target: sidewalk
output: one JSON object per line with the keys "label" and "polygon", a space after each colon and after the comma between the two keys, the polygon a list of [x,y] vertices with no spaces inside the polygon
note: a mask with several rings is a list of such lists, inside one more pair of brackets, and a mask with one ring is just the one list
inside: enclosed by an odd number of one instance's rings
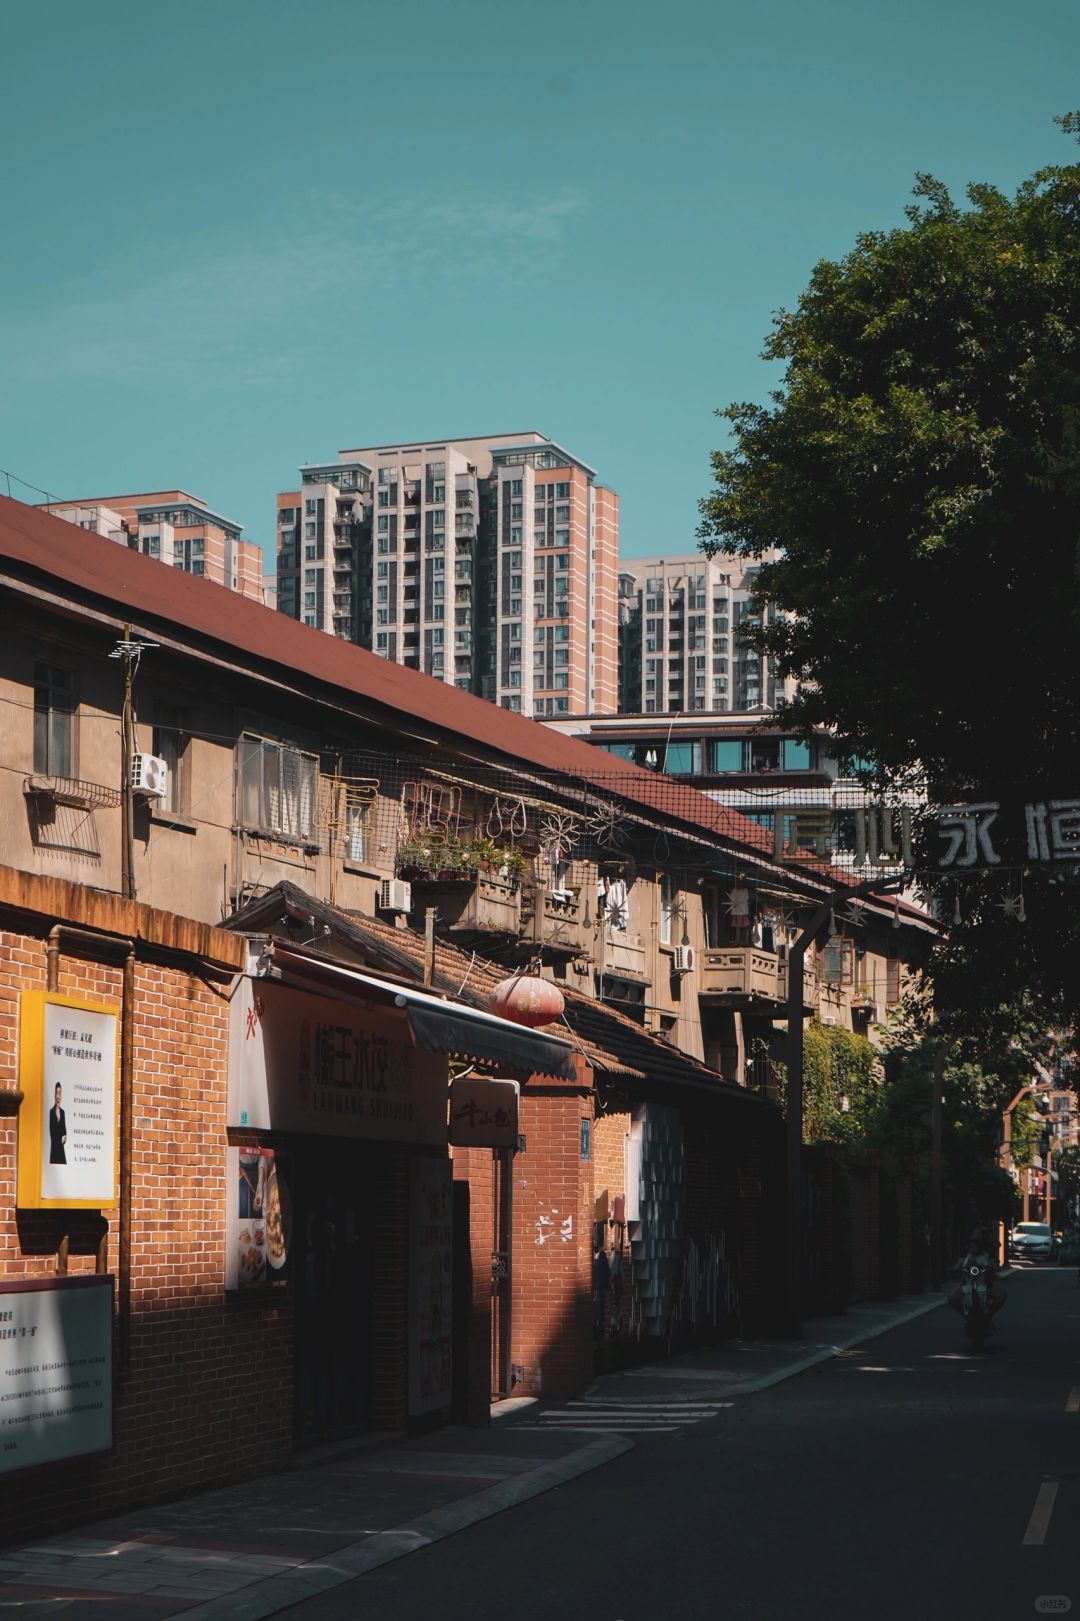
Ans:
{"label": "sidewalk", "polygon": [[[162,1506],[117,1515],[73,1533],[0,1552],[0,1613],[63,1615],[64,1621],[151,1621],[175,1615],[199,1621],[253,1621],[270,1616],[592,1470],[632,1449],[634,1442],[615,1433],[588,1437],[535,1424],[536,1408],[523,1402],[488,1430],[449,1429],[424,1437],[360,1443],[301,1458],[281,1473]],[[645,1402],[655,1397],[690,1410],[707,1398],[749,1396],[937,1306],[943,1297],[926,1295],[853,1309],[842,1317],[810,1323],[803,1341],[741,1342],[602,1377],[592,1386],[589,1396]]]}

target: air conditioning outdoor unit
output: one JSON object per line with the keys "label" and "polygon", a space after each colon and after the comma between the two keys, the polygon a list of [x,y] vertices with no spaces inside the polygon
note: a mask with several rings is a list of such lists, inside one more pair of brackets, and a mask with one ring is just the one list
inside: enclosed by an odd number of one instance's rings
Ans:
{"label": "air conditioning outdoor unit", "polygon": [[677,974],[684,974],[692,971],[695,963],[695,956],[694,947],[687,945],[681,945],[674,948],[672,959],[672,973]]}
{"label": "air conditioning outdoor unit", "polygon": [[143,797],[161,799],[166,797],[168,789],[168,766],[164,759],[148,754],[136,752],[132,755],[131,778],[132,792]]}
{"label": "air conditioning outdoor unit", "polygon": [[386,879],[381,881],[378,898],[378,909],[382,911],[409,913],[412,909],[411,886],[408,881]]}

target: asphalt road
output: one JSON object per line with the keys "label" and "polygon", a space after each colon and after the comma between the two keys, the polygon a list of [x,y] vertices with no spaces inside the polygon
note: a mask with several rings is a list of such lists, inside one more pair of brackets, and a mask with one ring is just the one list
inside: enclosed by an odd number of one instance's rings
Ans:
{"label": "asphalt road", "polygon": [[1008,1279],[1009,1301],[986,1352],[970,1354],[957,1316],[938,1310],[672,1436],[640,1437],[634,1451],[566,1486],[288,1611],[298,1621],[352,1621],[367,1616],[397,1621],[587,1621],[939,1621],[1006,1621],[1067,1611],[1037,1601],[1064,1597],[1080,1613],[1080,1288],[1072,1267],[1028,1269]]}

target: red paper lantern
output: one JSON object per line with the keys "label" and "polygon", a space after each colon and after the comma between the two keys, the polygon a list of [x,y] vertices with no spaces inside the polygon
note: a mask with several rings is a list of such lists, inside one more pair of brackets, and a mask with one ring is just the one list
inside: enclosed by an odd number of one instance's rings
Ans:
{"label": "red paper lantern", "polygon": [[491,994],[489,1005],[492,1012],[513,1022],[526,1026],[535,1027],[550,1023],[562,1016],[565,1005],[563,994],[553,983],[533,975],[517,975],[500,982]]}

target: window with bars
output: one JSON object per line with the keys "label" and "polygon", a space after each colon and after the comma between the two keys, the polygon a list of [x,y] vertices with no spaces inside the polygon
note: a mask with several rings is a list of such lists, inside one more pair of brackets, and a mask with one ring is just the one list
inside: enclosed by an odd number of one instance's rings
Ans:
{"label": "window with bars", "polygon": [[244,826],[297,839],[311,840],[318,767],[317,758],[294,747],[244,733],[238,747],[237,775],[238,787],[238,818]]}

